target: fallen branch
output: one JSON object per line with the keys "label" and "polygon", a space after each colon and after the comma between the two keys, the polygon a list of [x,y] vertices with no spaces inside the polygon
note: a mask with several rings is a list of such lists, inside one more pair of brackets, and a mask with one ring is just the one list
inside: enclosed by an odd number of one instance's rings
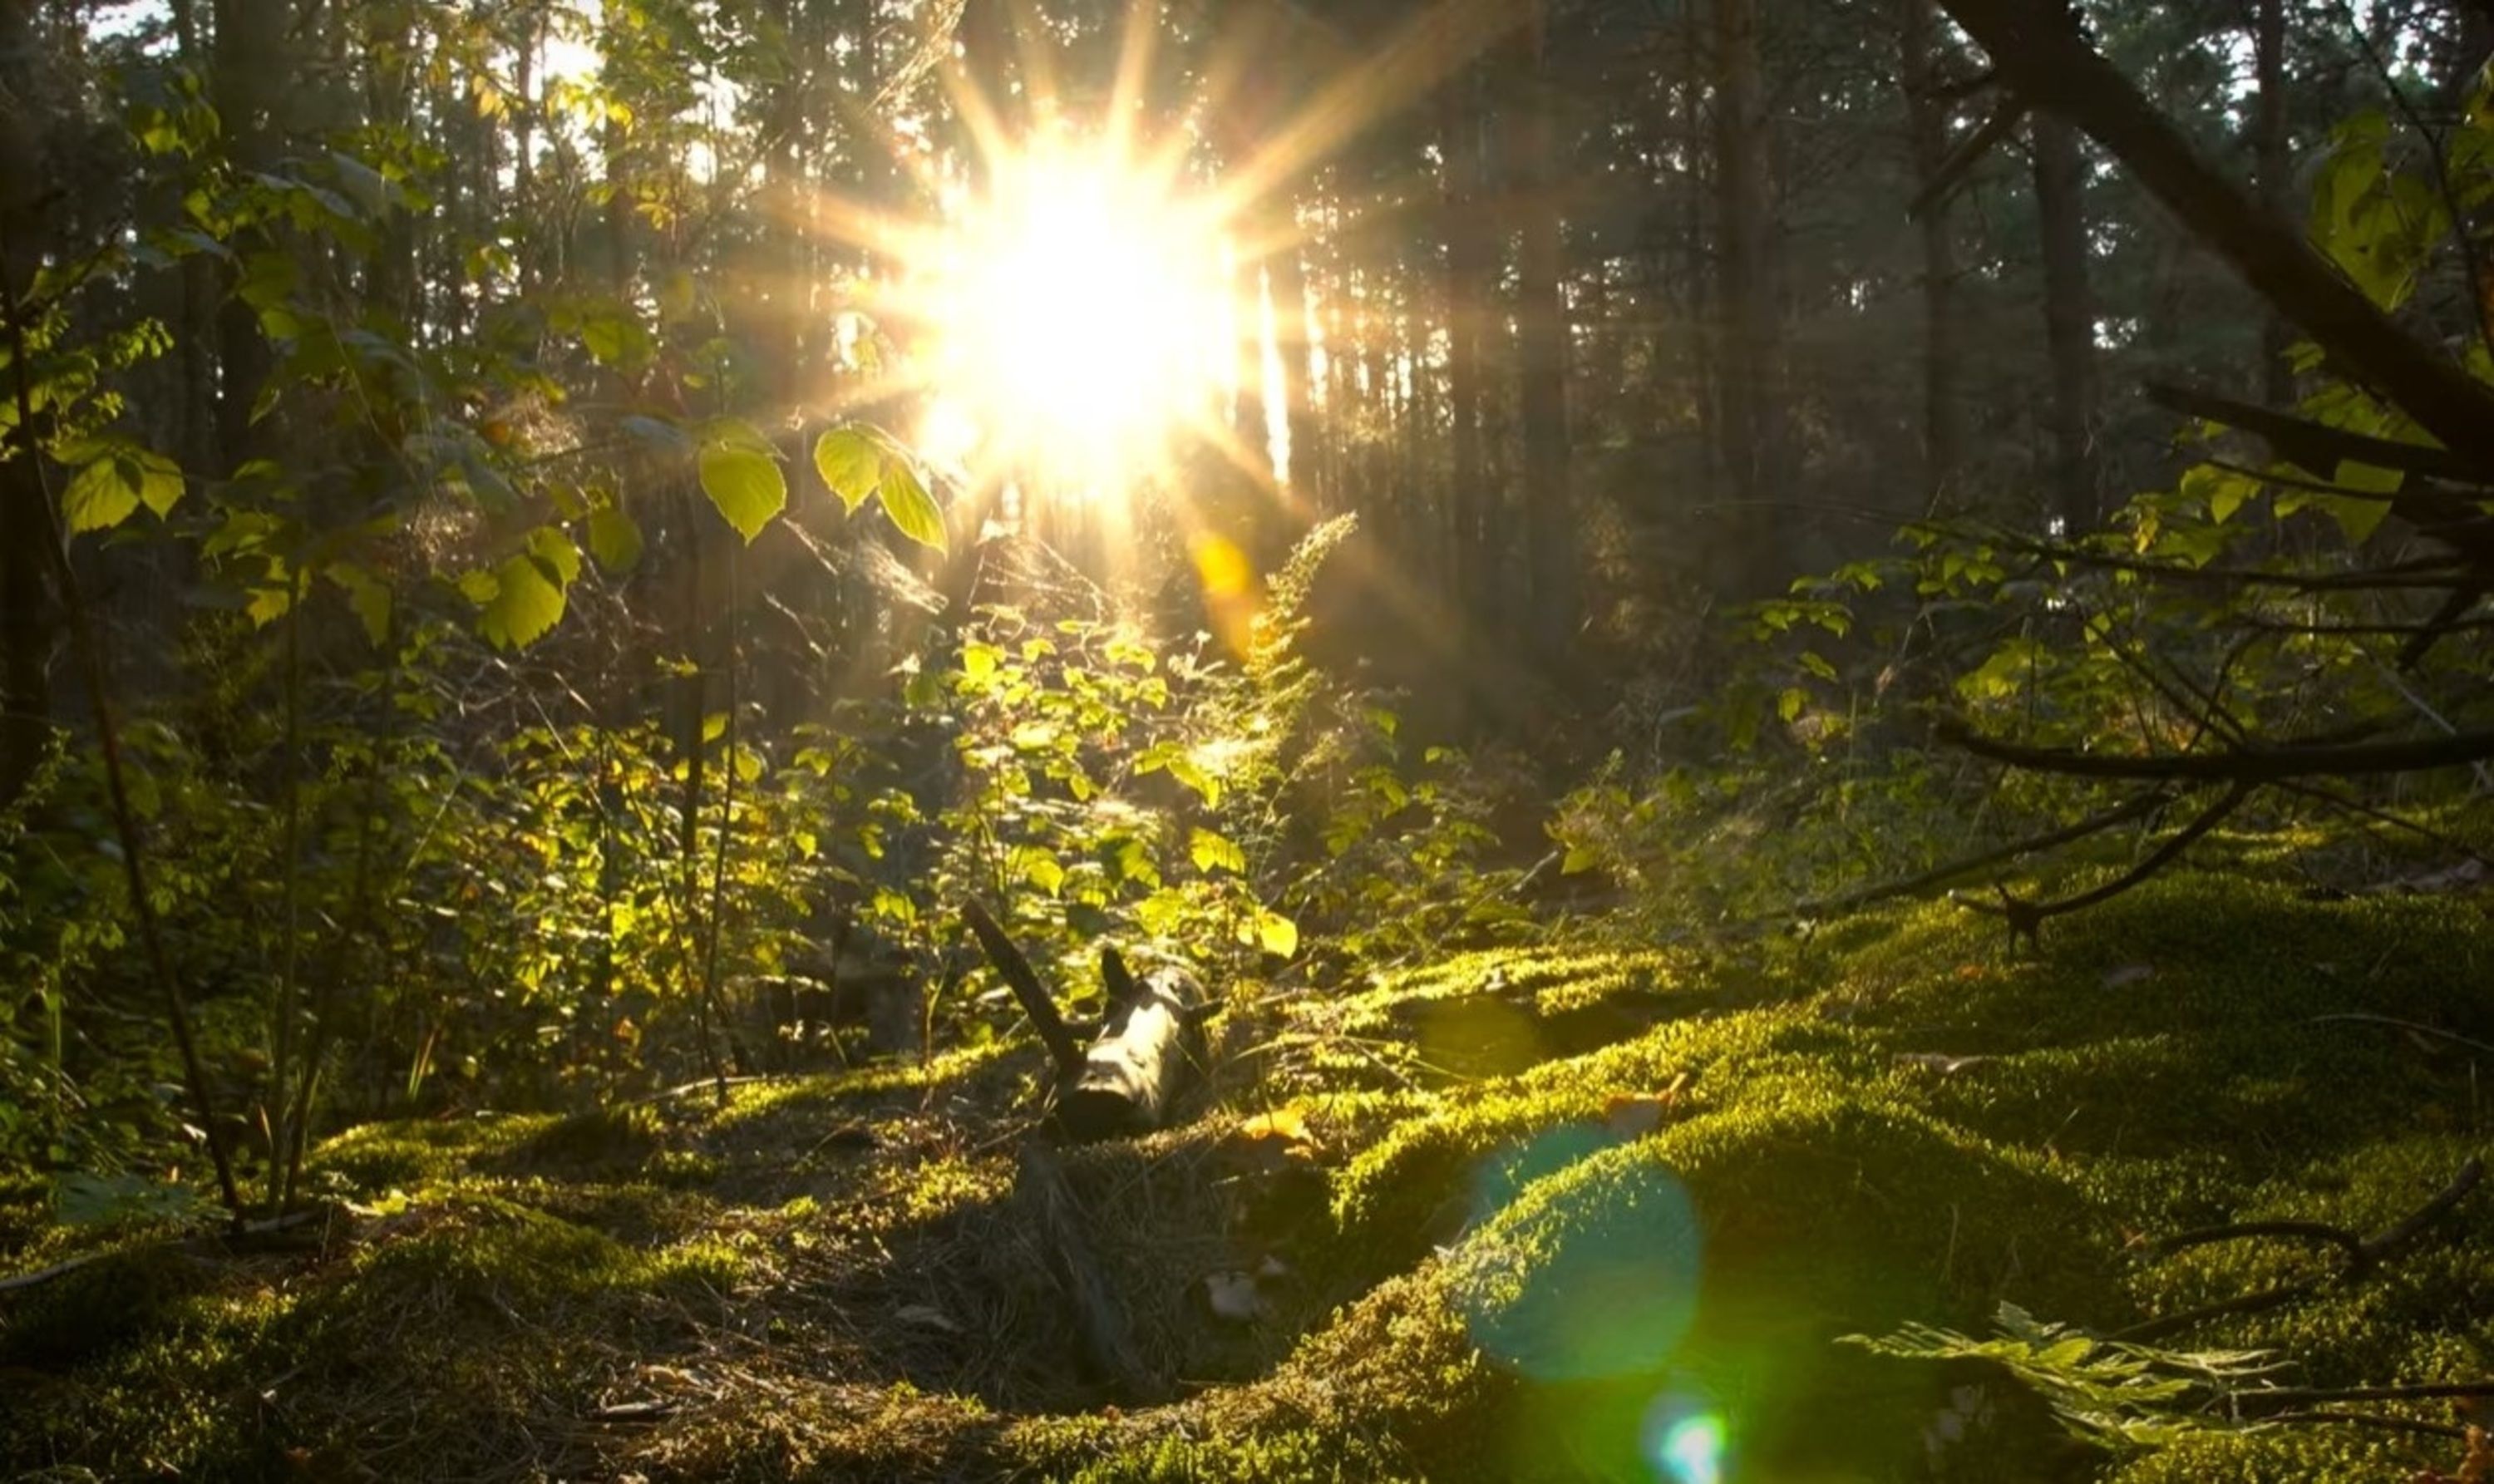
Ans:
{"label": "fallen branch", "polygon": [[2441,1039],[2485,1052],[2494,1053],[2494,1044],[2490,1044],[2424,1023],[2371,1013],[2337,1013],[2313,1016],[2305,1023],[2354,1022],[2378,1024]]}
{"label": "fallen branch", "polygon": [[2016,743],[1975,733],[1961,720],[1949,717],[1938,725],[1942,739],[1977,756],[2023,769],[2072,776],[2175,782],[2260,784],[2317,775],[2344,776],[2402,772],[2473,764],[2494,758],[2494,733],[2469,733],[2403,742],[2323,745],[2296,742],[2207,753],[2150,755],[2113,755]]}
{"label": "fallen branch", "polygon": [[238,1221],[227,1231],[186,1238],[176,1238],[85,1254],[41,1268],[0,1279],[0,1292],[30,1289],[67,1276],[95,1263],[121,1257],[167,1254],[203,1255],[221,1251],[228,1254],[253,1252],[268,1244],[270,1239],[317,1222],[325,1222],[337,1214],[334,1208],[322,1205],[269,1219]]}
{"label": "fallen branch", "polygon": [[1109,1009],[1099,1035],[1086,1049],[1080,1044],[1028,961],[983,905],[972,899],[962,912],[982,946],[1022,1006],[1051,1054],[1057,1072],[1051,1117],[1068,1137],[1080,1143],[1148,1132],[1169,1126],[1185,1092],[1201,1079],[1205,1051],[1201,1027],[1213,1011],[1192,977],[1177,969],[1159,969],[1137,979],[1112,948],[1103,952],[1103,975]]}
{"label": "fallen branch", "polygon": [[[2160,1255],[2219,1240],[2280,1235],[2311,1236],[2326,1230],[2327,1239],[2349,1254],[2345,1265],[2335,1274],[2289,1284],[2219,1301],[2132,1326],[2106,1337],[2113,1342],[2142,1344],[2186,1331],[2211,1319],[2272,1310],[2318,1292],[2330,1284],[2360,1281],[2444,1218],[2484,1179],[2484,1161],[2472,1157],[2447,1186],[2406,1217],[2369,1237],[2322,1223],[2248,1223],[2186,1232],[2158,1245]],[[2278,1399],[2285,1406],[2361,1400],[2396,1400],[2398,1388],[2371,1388],[2367,1391],[2278,1391],[2254,1394]],[[2494,1385],[2486,1391],[2444,1394],[2494,1394]]]}
{"label": "fallen branch", "polygon": [[1053,1000],[1027,960],[982,903],[973,897],[961,908],[964,920],[1032,1023],[1062,1075],[1078,1074],[1085,1059],[1080,1045],[1063,1019]]}
{"label": "fallen branch", "polygon": [[2148,793],[2072,825],[1967,857],[1908,878],[1837,896],[1802,902],[1787,909],[1781,916],[1807,918],[1847,911],[1898,897],[1915,894],[1959,878],[2036,853],[2070,844],[2152,813],[2174,800],[2172,792],[2160,790]]}
{"label": "fallen branch", "polygon": [[2177,857],[2238,807],[2253,792],[2251,784],[2237,784],[2144,860],[2116,880],[2077,895],[2051,902],[2030,902],[2002,890],[1998,905],[1966,899],[1961,903],[1974,910],[2006,918],[2013,948],[2021,940],[2037,947],[2043,922],[2097,905],[2144,882]]}

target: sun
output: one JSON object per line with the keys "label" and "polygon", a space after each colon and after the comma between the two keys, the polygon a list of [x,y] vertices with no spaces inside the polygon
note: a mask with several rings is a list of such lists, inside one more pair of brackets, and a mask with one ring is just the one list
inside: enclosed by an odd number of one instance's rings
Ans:
{"label": "sun", "polygon": [[920,291],[931,344],[928,379],[971,462],[998,477],[1082,492],[1128,484],[1160,465],[1186,432],[1212,419],[1234,375],[1235,316],[1230,303],[1220,221],[1214,207],[1108,155],[1050,148],[1026,151],[995,165],[985,193],[958,205]]}

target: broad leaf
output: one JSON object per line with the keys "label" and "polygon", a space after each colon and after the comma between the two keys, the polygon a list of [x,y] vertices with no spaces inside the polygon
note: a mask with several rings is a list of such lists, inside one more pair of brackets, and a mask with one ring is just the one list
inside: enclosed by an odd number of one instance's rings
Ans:
{"label": "broad leaf", "polygon": [[1196,827],[1190,834],[1190,857],[1199,870],[1209,874],[1217,869],[1242,874],[1247,870],[1247,863],[1243,850],[1237,843],[1215,832]]}
{"label": "broad leaf", "polygon": [[700,484],[717,510],[749,545],[786,506],[785,479],[774,458],[749,447],[716,441],[703,449],[699,464]]}
{"label": "broad leaf", "polygon": [[137,466],[121,451],[114,449],[85,463],[74,476],[63,496],[64,513],[71,534],[115,529],[139,507],[142,479]]}
{"label": "broad leaf", "polygon": [[851,514],[875,494],[882,478],[883,455],[871,439],[860,430],[852,427],[827,431],[817,439],[812,455],[819,475]]}
{"label": "broad leaf", "polygon": [[494,591],[478,620],[479,633],[499,650],[522,649],[549,631],[561,619],[566,605],[563,592],[534,557],[524,553],[505,560],[493,570]]}
{"label": "broad leaf", "polygon": [[606,506],[592,511],[588,519],[588,538],[591,552],[602,569],[621,576],[636,566],[644,551],[643,536],[635,521],[620,507]]}
{"label": "broad leaf", "polygon": [[886,513],[903,536],[940,552],[947,550],[947,536],[942,512],[906,459],[887,456],[881,465],[880,497]]}

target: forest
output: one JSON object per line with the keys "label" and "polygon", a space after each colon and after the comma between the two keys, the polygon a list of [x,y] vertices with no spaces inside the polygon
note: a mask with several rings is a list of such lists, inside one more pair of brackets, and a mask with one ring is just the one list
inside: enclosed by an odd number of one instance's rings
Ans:
{"label": "forest", "polygon": [[2494,4],[2486,0],[0,0],[0,1473],[31,1480],[2035,1481],[2494,1482],[2494,1203],[2480,1076],[2494,1031]]}

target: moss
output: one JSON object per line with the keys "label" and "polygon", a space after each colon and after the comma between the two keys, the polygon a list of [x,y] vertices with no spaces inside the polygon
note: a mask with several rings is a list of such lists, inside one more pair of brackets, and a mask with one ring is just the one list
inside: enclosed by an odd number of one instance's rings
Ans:
{"label": "moss", "polygon": [[315,1176],[326,1172],[344,1179],[352,1190],[369,1193],[420,1187],[449,1179],[465,1171],[474,1160],[537,1136],[561,1120],[544,1116],[482,1116],[451,1120],[408,1120],[367,1125],[346,1132],[320,1144],[307,1163]]}
{"label": "moss", "polygon": [[2131,1461],[2110,1472],[2106,1484],[2304,1484],[2323,1479],[2334,1484],[2410,1484],[2432,1465],[2455,1470],[2461,1450],[2454,1444],[2387,1438],[2371,1430],[2341,1426],[2283,1429],[2251,1436],[2213,1433],[2190,1438],[2173,1446]]}
{"label": "moss", "polygon": [[[2333,1255],[2304,1243],[2231,1242],[2158,1260],[2143,1239],[2213,1221],[2283,1216],[2379,1230],[2437,1190],[2479,1144],[2470,1057],[2449,1044],[2319,1015],[2386,1014],[2494,1042],[2494,1007],[2474,990],[2494,961],[2494,924],[2470,901],[2422,897],[2324,902],[2216,873],[2177,875],[2050,928],[2042,954],[2004,956],[1996,924],[1944,904],[1901,904],[1716,956],[1578,944],[1458,956],[1262,1014],[1256,1039],[1296,1038],[1285,1066],[1189,1129],[1063,1158],[1152,1365],[1201,1387],[1169,1407],[1101,1410],[1045,1249],[1017,1206],[1008,1110],[1026,1109],[1037,1059],[1003,1045],[872,1068],[594,1114],[375,1125],[324,1144],[318,1166],[369,1199],[351,1245],[318,1258],[127,1254],[0,1307],[0,1365],[45,1372],[0,1434],[0,1465],[222,1478],[368,1473],[435,1477],[1296,1479],[1650,1478],[1658,1427],[1700,1411],[1726,1419],[1733,1479],[1909,1478],[2171,1480],[2399,1479],[2458,1462],[2448,1445],[2341,1428],[2197,1438],[2159,1455],[2078,1460],[1998,1378],[1875,1358],[1832,1340],[1918,1318],[1979,1333],[1998,1300],[2100,1328],[2331,1270]],[[2494,1345],[2494,1266],[2464,1241],[2475,1205],[2367,1281],[2192,1332],[2189,1345],[2273,1347],[2312,1384],[2481,1376]],[[1253,1226],[1236,1120],[1287,1105],[1319,1145],[1299,1222]],[[1230,1332],[1195,1307],[1204,1273],[1286,1257],[1267,1324]],[[1928,1450],[1929,1428],[1970,1394],[2012,1422],[1943,1456]],[[1411,1041],[1437,1074],[1394,1080],[1367,1057],[1320,1051]],[[597,1406],[655,1395],[676,1410],[644,1428],[583,1426]],[[1650,1133],[1613,1112],[1687,1077],[1673,1113]],[[23,1266],[76,1249],[59,1234],[20,1251]]]}

